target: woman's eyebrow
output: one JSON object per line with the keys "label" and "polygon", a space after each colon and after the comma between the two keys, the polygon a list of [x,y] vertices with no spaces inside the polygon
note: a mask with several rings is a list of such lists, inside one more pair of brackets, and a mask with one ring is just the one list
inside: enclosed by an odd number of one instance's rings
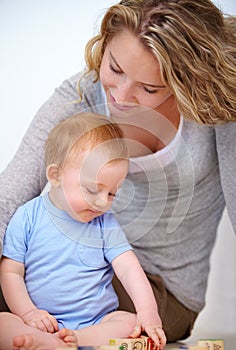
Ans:
{"label": "woman's eyebrow", "polygon": [[[166,88],[166,86],[164,85],[159,85],[153,84],[142,82],[137,82],[143,85],[148,86],[155,88],[162,89]],[[122,68],[120,67],[115,58],[111,52],[110,50],[109,53],[111,58],[119,69],[123,72]]]}

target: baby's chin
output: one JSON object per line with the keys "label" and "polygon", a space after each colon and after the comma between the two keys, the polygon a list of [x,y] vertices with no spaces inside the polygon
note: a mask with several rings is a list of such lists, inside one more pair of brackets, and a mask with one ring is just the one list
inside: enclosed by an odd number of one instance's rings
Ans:
{"label": "baby's chin", "polygon": [[89,210],[85,210],[79,213],[78,214],[74,213],[73,218],[78,221],[83,223],[87,223],[91,221],[97,217],[101,216],[103,213],[104,212],[100,212],[91,210],[87,209]]}

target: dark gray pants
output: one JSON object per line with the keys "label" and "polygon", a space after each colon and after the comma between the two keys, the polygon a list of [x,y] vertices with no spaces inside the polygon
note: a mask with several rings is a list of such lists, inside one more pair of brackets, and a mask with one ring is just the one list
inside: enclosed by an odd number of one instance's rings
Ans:
{"label": "dark gray pants", "polygon": [[[197,313],[187,308],[182,304],[166,289],[161,277],[153,275],[147,274],[147,276],[152,287],[158,306],[159,314],[162,320],[164,330],[167,338],[167,342],[174,342],[185,339],[190,336],[193,326],[197,316]],[[121,284],[116,277],[113,279],[113,285],[119,298],[119,309],[128,311],[135,312],[133,304],[131,300]]]}
{"label": "dark gray pants", "polygon": [[2,293],[1,286],[0,288],[0,311],[9,311],[9,310],[6,304],[3,296]]}

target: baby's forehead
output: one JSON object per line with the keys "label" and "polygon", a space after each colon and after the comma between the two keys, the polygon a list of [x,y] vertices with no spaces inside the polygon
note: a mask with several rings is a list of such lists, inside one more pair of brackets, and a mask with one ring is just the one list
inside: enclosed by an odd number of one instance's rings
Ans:
{"label": "baby's forehead", "polygon": [[127,157],[115,152],[115,153],[106,148],[105,149],[99,148],[94,148],[94,149],[83,151],[78,152],[73,154],[73,156],[69,156],[67,161],[66,164],[74,167],[80,169],[80,171],[97,171],[102,168],[108,166],[117,166],[118,162],[128,163],[129,161]]}
{"label": "baby's forehead", "polygon": [[119,187],[126,177],[128,172],[128,159],[117,159],[115,160],[109,161],[101,165],[101,167],[94,167],[93,169],[89,167],[85,167],[80,169],[80,174],[79,179],[81,184],[94,186],[98,188],[109,188],[116,189]]}
{"label": "baby's forehead", "polygon": [[117,139],[113,139],[111,140],[107,140],[96,144],[91,146],[92,145],[86,145],[82,148],[80,153],[81,153],[84,159],[89,160],[95,160],[110,161],[127,158],[127,151],[125,147],[121,147],[123,146]]}
{"label": "baby's forehead", "polygon": [[112,156],[112,155],[104,153],[101,155],[96,154],[96,152],[94,153],[90,153],[85,155],[82,160],[81,165],[81,171],[82,169],[90,171],[95,170],[99,171],[100,170],[107,167],[117,167],[119,163],[124,163],[125,165],[128,164],[129,160],[127,158],[121,157]]}

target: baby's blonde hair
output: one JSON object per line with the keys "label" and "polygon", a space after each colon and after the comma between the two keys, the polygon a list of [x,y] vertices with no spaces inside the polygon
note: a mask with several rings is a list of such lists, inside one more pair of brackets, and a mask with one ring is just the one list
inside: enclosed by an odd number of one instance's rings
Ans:
{"label": "baby's blonde hair", "polygon": [[[70,161],[80,152],[91,150],[97,145],[104,144],[104,152],[107,152],[108,158],[109,160],[124,159],[128,159],[128,150],[124,139],[122,131],[118,125],[112,122],[107,118],[99,114],[83,112],[72,116],[62,121],[50,131],[45,146],[45,154],[44,158],[46,167],[50,164],[56,164],[59,168],[63,168]],[[111,141],[113,142],[106,143],[106,141]]]}
{"label": "baby's blonde hair", "polygon": [[184,117],[202,124],[221,124],[227,121],[236,121],[236,35],[235,31],[236,25],[236,16],[226,16],[209,0],[124,0],[108,9],[101,24],[100,33],[89,41],[86,47],[85,55],[88,72],[94,71],[97,79],[99,79],[99,73],[104,51],[109,41],[116,35],[125,30],[135,35],[146,49],[154,56],[160,65],[161,76],[164,84],[171,89],[176,98],[179,110]]}

